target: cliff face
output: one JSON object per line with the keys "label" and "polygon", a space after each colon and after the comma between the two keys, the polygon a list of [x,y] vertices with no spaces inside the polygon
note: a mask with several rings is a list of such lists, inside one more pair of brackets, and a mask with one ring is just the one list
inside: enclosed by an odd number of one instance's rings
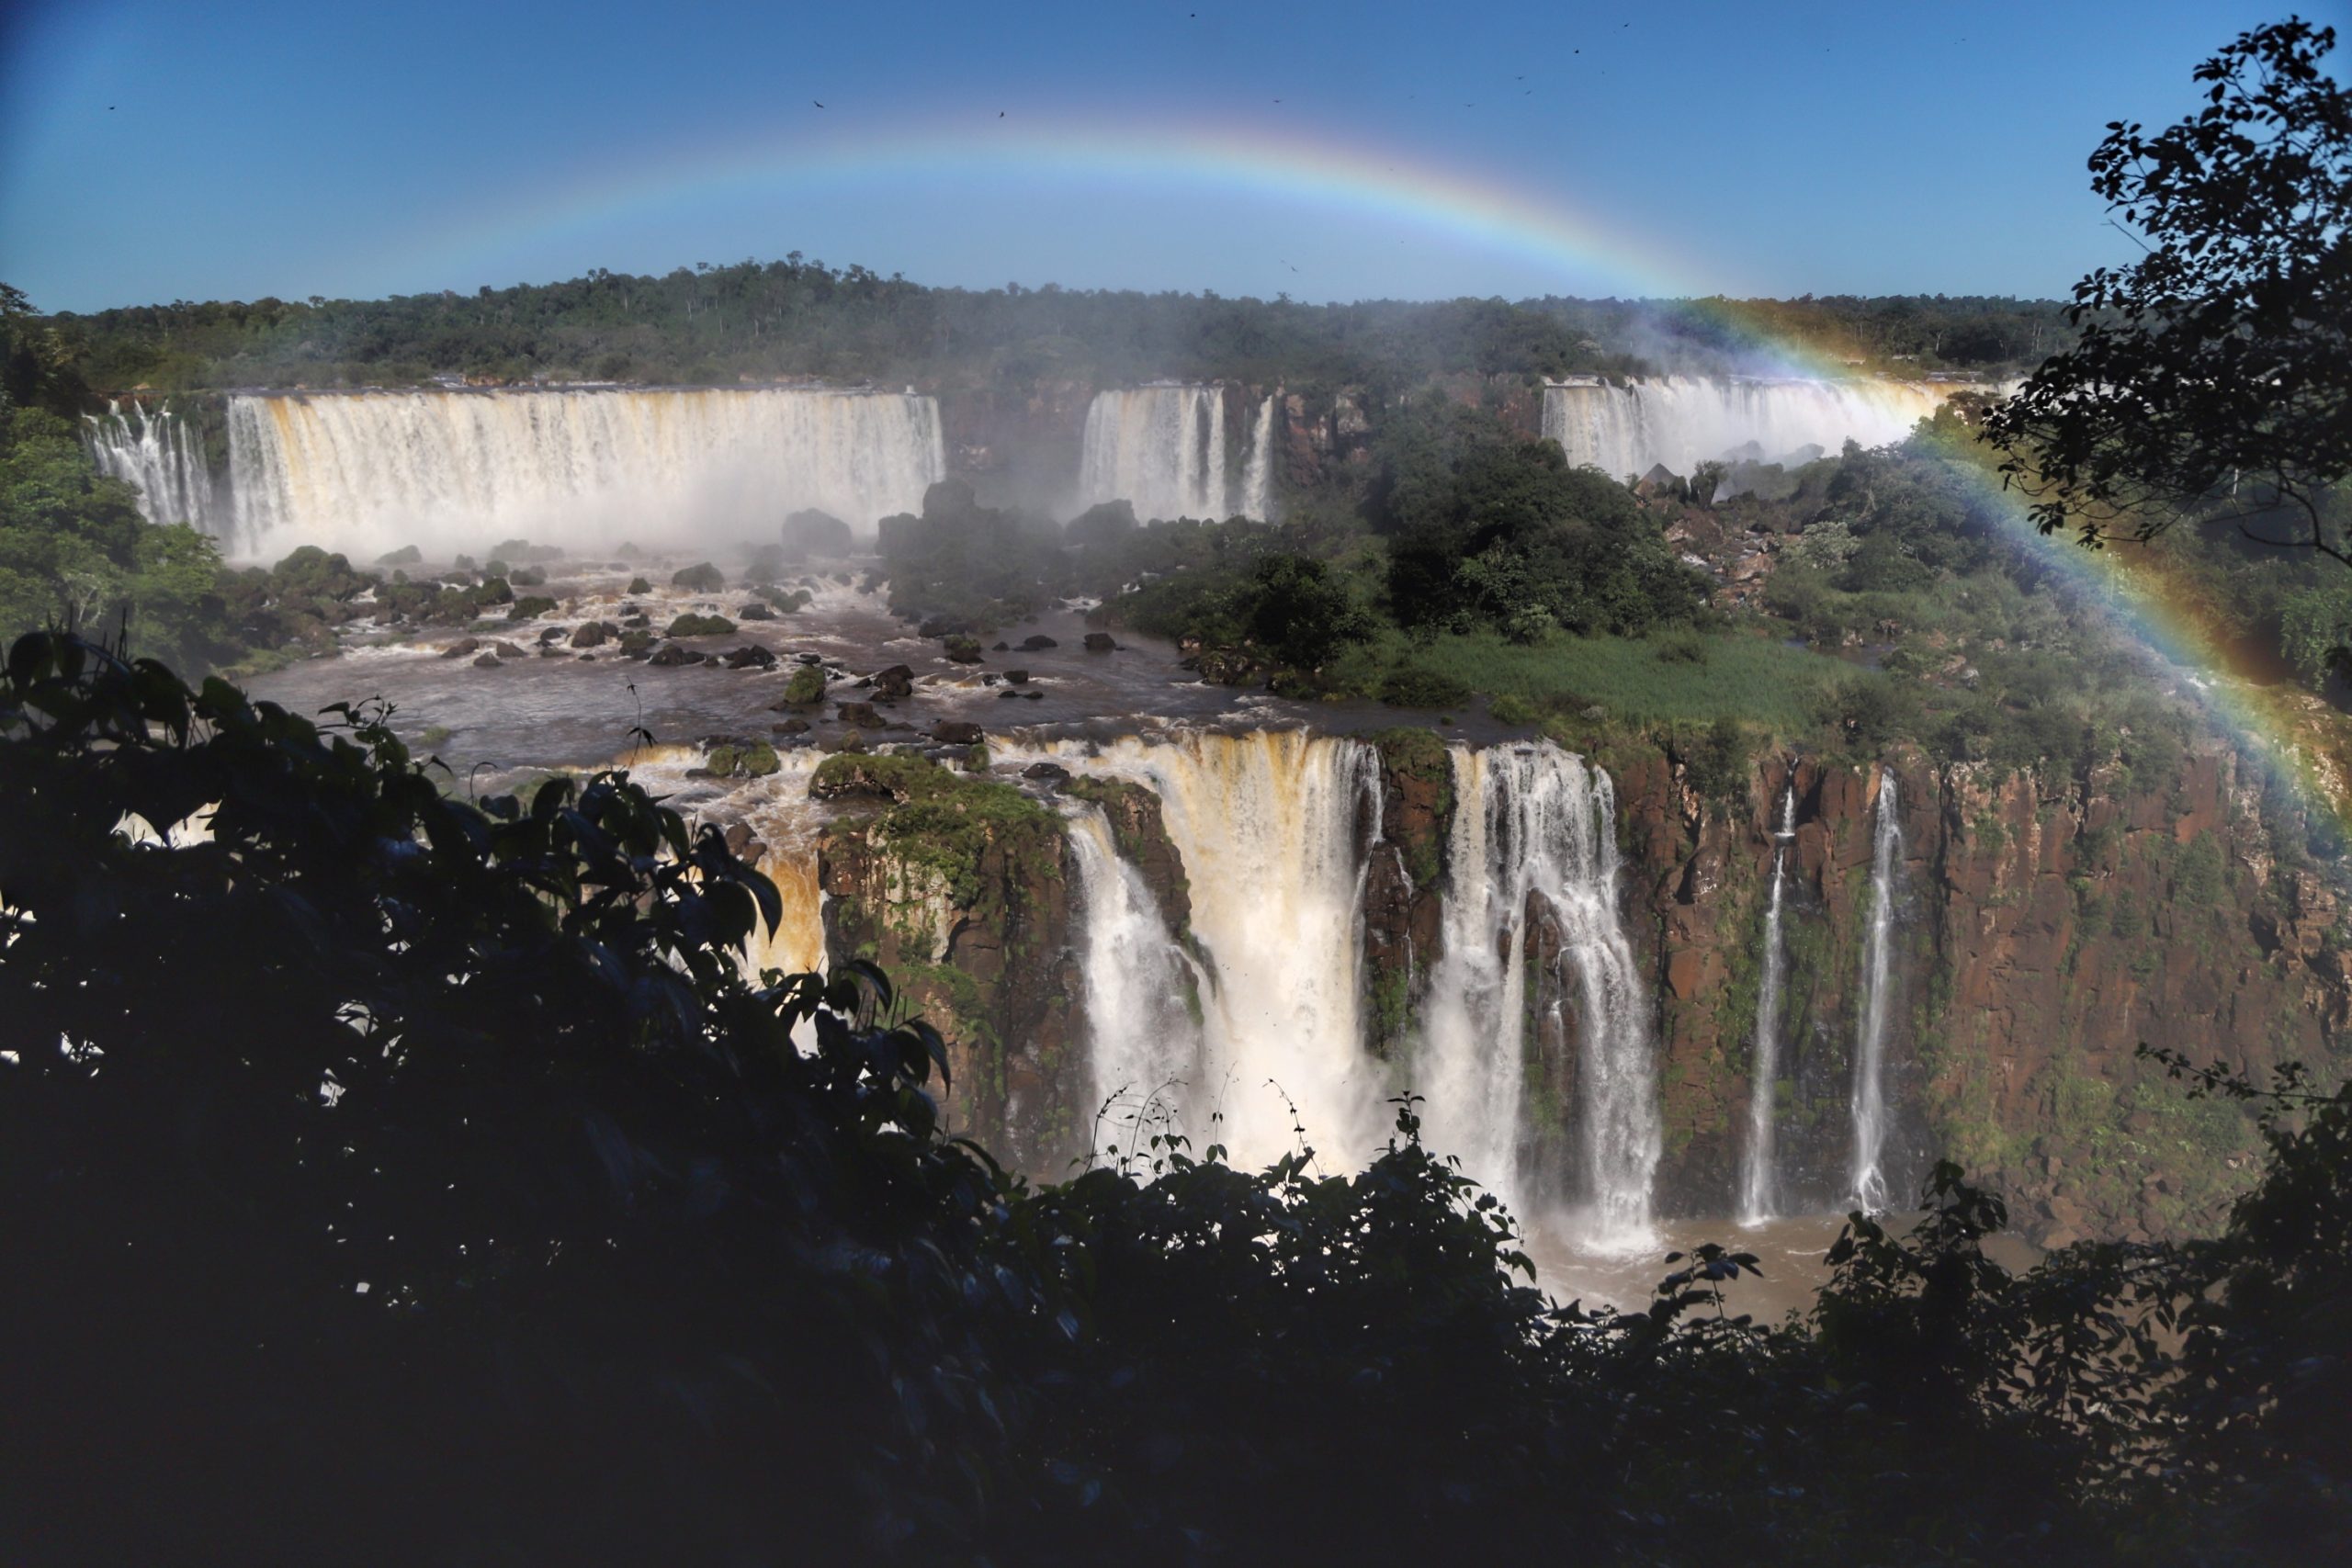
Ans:
{"label": "cliff face", "polygon": [[[2229,1105],[2192,1100],[2134,1050],[2141,1042],[2263,1072],[2280,1058],[2328,1061],[2352,1010],[2352,964],[2335,935],[2335,897],[2303,860],[2301,815],[2249,782],[2235,753],[2217,746],[2188,754],[2163,776],[2135,779],[2117,766],[2054,779],[1907,756],[1894,763],[1902,844],[1895,886],[1887,1093],[1898,1114],[1888,1158],[1896,1193],[1911,1194],[1936,1156],[1950,1157],[2007,1191],[2017,1223],[2044,1240],[2181,1234],[2211,1226],[2257,1163],[2251,1123]],[[1664,759],[1620,774],[1632,903],[1657,965],[1668,1156],[1658,1185],[1668,1210],[1719,1211],[1731,1189],[1747,1113],[1761,932],[1781,789],[1793,784],[1797,816],[1784,917],[1791,969],[1781,1018],[1780,1135],[1785,1190],[1808,1207],[1844,1200],[1851,1155],[1849,1101],[1878,774],[1766,758],[1736,807],[1695,801]]]}
{"label": "cliff face", "polygon": [[[1767,755],[1755,761],[1737,800],[1702,799],[1669,750],[1631,741],[1605,757],[1619,798],[1620,905],[1651,996],[1666,1149],[1655,1189],[1663,1213],[1723,1214],[1731,1208],[1747,1135],[1764,923],[1784,793],[1794,801],[1782,907],[1788,983],[1773,1020],[1780,1067],[1771,1090],[1781,1192],[1791,1208],[1835,1211],[1850,1197],[1854,1067],[1881,779],[1894,779],[1898,826],[1884,1090],[1894,1122],[1883,1163],[1898,1202],[1915,1194],[1935,1158],[1951,1157],[2007,1195],[2016,1223],[2039,1239],[2181,1235],[2211,1228],[2260,1163],[2252,1122],[2228,1102],[2193,1100],[2134,1049],[2143,1042],[2261,1073],[2284,1057],[2329,1064],[2352,1024],[2352,958],[2335,891],[2309,858],[2300,809],[2260,788],[2236,753],[2216,743],[2131,772],[2118,764],[2052,777],[1899,753],[1882,768]],[[999,783],[956,785],[960,806],[844,816],[826,834],[820,858],[830,951],[876,959],[956,1044],[953,1122],[1024,1170],[1057,1174],[1081,1147],[1091,1105],[1073,874],[1060,819]],[[1362,819],[1366,1046],[1409,1083],[1417,1016],[1437,960],[1454,800],[1444,748],[1426,731],[1374,736],[1382,787]],[[1562,956],[1566,936],[1538,899],[1526,919],[1525,1155],[1538,1190],[1574,1187],[1581,996]],[[1190,886],[1152,792],[1134,783],[1078,779],[1062,787],[1102,808],[1123,858],[1139,868],[1173,934],[1189,942]]]}

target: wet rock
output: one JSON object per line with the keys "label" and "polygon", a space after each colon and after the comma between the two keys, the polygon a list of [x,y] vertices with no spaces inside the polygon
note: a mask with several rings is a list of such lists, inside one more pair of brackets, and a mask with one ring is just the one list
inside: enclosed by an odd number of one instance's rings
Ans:
{"label": "wet rock", "polygon": [[500,640],[491,644],[492,649],[501,660],[519,660],[527,656],[525,649],[510,642]]}
{"label": "wet rock", "polygon": [[724,587],[724,576],[711,562],[702,562],[673,573],[672,585],[695,592],[718,592]]}
{"label": "wet rock", "polygon": [[1057,640],[1051,637],[1041,634],[1036,634],[1028,637],[1019,645],[1022,651],[1037,651],[1059,647]]}
{"label": "wet rock", "polygon": [[1003,679],[1009,683],[1014,685],[1026,685],[1031,679],[1030,672],[1025,670],[1013,670],[1005,671]]}
{"label": "wet rock", "polygon": [[568,628],[560,626],[545,628],[539,633],[536,640],[540,646],[545,647],[561,642],[567,637]]}
{"label": "wet rock", "polygon": [[968,746],[982,743],[985,738],[983,728],[976,723],[958,721],[941,721],[933,727],[933,737],[943,744]]}
{"label": "wet rock", "polygon": [[1001,652],[1010,650],[1010,646],[1006,641],[1001,640],[992,645],[992,651]]}
{"label": "wet rock", "polygon": [[883,720],[872,703],[866,702],[843,702],[836,703],[837,716],[842,723],[865,729],[880,729],[883,726]]}
{"label": "wet rock", "polygon": [[770,729],[775,735],[794,736],[807,734],[812,728],[806,719],[793,718],[772,725]]}
{"label": "wet rock", "polygon": [[982,651],[977,640],[969,636],[956,635],[946,637],[944,647],[944,657],[953,662],[973,664],[981,661]]}
{"label": "wet rock", "polygon": [[500,667],[501,661],[494,653],[484,652],[472,661],[476,668],[496,669]]}
{"label": "wet rock", "polygon": [[777,618],[772,607],[763,602],[753,601],[740,606],[736,612],[736,619],[743,621],[770,621]]}
{"label": "wet rock", "polygon": [[1056,784],[1067,783],[1072,776],[1068,770],[1054,762],[1040,761],[1030,765],[1023,771],[1023,777]]}
{"label": "wet rock", "polygon": [[775,655],[770,649],[753,645],[749,645],[736,649],[724,657],[725,668],[739,671],[750,669],[766,670],[775,668],[778,661]]}
{"label": "wet rock", "polygon": [[913,673],[909,666],[899,664],[876,672],[871,679],[878,700],[898,700],[910,697],[913,690]]}
{"label": "wet rock", "polygon": [[665,643],[651,653],[648,662],[651,667],[669,668],[699,664],[705,662],[705,655],[674,643]]}
{"label": "wet rock", "polygon": [[441,651],[440,658],[454,659],[475,653],[482,645],[479,638],[468,637],[448,645]]}
{"label": "wet rock", "polygon": [[1089,632],[1083,640],[1086,651],[1099,653],[1114,651],[1117,646],[1111,634],[1101,632]]}
{"label": "wet rock", "polygon": [[803,651],[795,655],[796,661],[803,665],[813,666],[823,664],[824,660],[821,656],[814,652]]}
{"label": "wet rock", "polygon": [[605,623],[594,621],[584,623],[573,631],[569,644],[575,649],[590,649],[603,646],[615,633],[616,629]]}
{"label": "wet rock", "polygon": [[643,612],[624,615],[619,624],[621,627],[633,630],[645,630],[650,627],[650,616]]}

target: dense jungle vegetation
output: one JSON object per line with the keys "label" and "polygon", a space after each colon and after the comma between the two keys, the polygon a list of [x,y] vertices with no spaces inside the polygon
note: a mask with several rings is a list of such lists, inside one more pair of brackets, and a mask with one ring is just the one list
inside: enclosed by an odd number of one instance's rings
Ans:
{"label": "dense jungle vegetation", "polygon": [[83,386],[103,391],[266,386],[395,385],[439,377],[699,384],[804,376],[858,381],[1025,386],[1063,377],[1114,384],[1161,378],[1396,389],[1442,374],[1716,372],[1781,366],[1786,342],[1863,369],[2008,374],[2033,364],[2072,337],[2055,302],[1925,296],[1749,300],[1483,299],[1338,304],[1008,285],[999,291],[929,288],[854,265],[839,270],[795,254],[780,261],[681,267],[660,278],[597,272],[567,282],[368,300],[186,302],[48,317],[38,322]]}

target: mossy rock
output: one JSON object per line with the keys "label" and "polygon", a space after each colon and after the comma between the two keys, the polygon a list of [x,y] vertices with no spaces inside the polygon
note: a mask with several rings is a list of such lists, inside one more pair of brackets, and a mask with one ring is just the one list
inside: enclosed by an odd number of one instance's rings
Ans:
{"label": "mossy rock", "polygon": [[802,665],[789,678],[782,698],[783,702],[796,705],[814,705],[823,701],[827,691],[827,680],[820,666]]}
{"label": "mossy rock", "polygon": [[733,635],[738,630],[737,624],[724,616],[689,613],[673,619],[665,635],[674,638]]}
{"label": "mossy rock", "polygon": [[780,771],[780,759],[773,746],[764,742],[755,742],[746,746],[724,746],[714,748],[707,754],[705,768],[716,778],[766,777]]}
{"label": "mossy rock", "polygon": [[696,592],[717,592],[725,586],[724,574],[714,565],[707,561],[683,569],[673,574],[671,581],[673,586]]}
{"label": "mossy rock", "polygon": [[506,618],[511,621],[529,620],[554,614],[558,608],[558,601],[551,597],[541,595],[526,595],[514,600],[507,612]]}

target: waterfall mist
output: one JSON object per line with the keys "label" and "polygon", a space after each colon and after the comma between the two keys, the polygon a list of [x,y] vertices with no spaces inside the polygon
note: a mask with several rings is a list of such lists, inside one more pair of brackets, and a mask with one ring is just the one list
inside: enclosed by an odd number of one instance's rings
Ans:
{"label": "waterfall mist", "polygon": [[1594,466],[1615,479],[1642,475],[1657,465],[1687,477],[1702,462],[1746,455],[1774,462],[1811,446],[1834,455],[1849,438],[1871,447],[1899,440],[1921,419],[1931,416],[1952,389],[1934,385],[1883,381],[1809,381],[1668,377],[1617,385],[1599,380],[1551,386],[1545,389],[1542,418],[1543,435],[1559,442],[1571,464]]}
{"label": "waterfall mist", "polygon": [[1239,514],[1265,521],[1272,513],[1272,397],[1263,400],[1255,416],[1239,481],[1229,476],[1224,387],[1158,384],[1098,392],[1090,405],[1083,432],[1078,499],[1080,508],[1121,499],[1131,502],[1139,520],[1188,518],[1218,520]]}
{"label": "waterfall mist", "polygon": [[363,559],[409,543],[440,554],[481,550],[505,537],[605,552],[625,541],[706,548],[746,539],[768,542],[786,513],[816,507],[867,531],[880,516],[920,509],[925,489],[946,472],[936,405],[927,396],[748,388],[744,389],[373,392],[232,397],[228,412],[234,526],[227,542],[232,554],[263,558],[311,543]]}

